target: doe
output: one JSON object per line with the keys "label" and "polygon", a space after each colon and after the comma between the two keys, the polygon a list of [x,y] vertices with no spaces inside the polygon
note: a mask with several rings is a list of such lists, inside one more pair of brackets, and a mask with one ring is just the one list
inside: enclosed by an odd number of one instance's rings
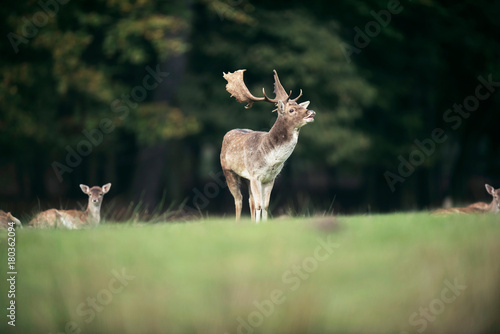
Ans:
{"label": "doe", "polygon": [[71,229],[76,229],[83,226],[94,226],[100,223],[100,211],[104,194],[108,193],[111,187],[111,182],[101,187],[95,186],[91,188],[89,186],[81,184],[80,187],[83,192],[89,196],[88,205],[86,211],[74,210],[63,210],[51,209],[41,212],[30,221],[29,225],[33,227],[65,227]]}
{"label": "doe", "polygon": [[11,227],[11,224],[16,225],[16,227],[22,228],[22,225],[20,221],[9,212],[6,212],[2,210],[0,210],[0,229]]}
{"label": "doe", "polygon": [[500,213],[500,189],[495,189],[490,184],[485,184],[485,187],[488,193],[493,197],[492,202],[488,204],[483,202],[474,203],[466,207],[460,208],[439,209],[433,212],[435,214],[444,214],[459,213],[463,214],[484,213]]}

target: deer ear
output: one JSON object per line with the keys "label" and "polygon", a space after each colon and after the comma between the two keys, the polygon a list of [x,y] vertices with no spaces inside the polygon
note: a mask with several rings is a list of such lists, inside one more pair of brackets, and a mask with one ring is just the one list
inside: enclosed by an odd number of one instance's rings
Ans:
{"label": "deer ear", "polygon": [[489,194],[494,195],[494,189],[491,185],[485,184],[486,189]]}
{"label": "deer ear", "polygon": [[310,101],[306,101],[299,104],[301,107],[302,107],[307,109],[310,103]]}
{"label": "deer ear", "polygon": [[108,191],[109,193],[109,191],[111,187],[111,183],[109,183],[103,186],[102,187],[103,192],[105,195]]}
{"label": "deer ear", "polygon": [[285,104],[282,102],[284,101],[278,100],[278,111],[279,113],[283,113],[285,110]]}
{"label": "deer ear", "polygon": [[81,184],[80,183],[80,187],[83,192],[83,193],[88,194],[89,192],[89,187],[87,185]]}

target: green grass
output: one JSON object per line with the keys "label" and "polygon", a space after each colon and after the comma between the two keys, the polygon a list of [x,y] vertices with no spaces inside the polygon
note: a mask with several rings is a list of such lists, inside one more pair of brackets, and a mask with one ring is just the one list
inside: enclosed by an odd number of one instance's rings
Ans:
{"label": "green grass", "polygon": [[[83,333],[381,333],[417,332],[425,327],[425,333],[497,333],[500,327],[497,317],[500,312],[500,223],[494,215],[434,217],[426,213],[337,217],[338,227],[328,233],[315,227],[330,218],[310,218],[278,219],[259,225],[246,221],[237,223],[229,219],[216,219],[188,223],[145,225],[104,224],[95,229],[79,230],[41,230],[25,229],[17,231],[17,316],[15,328],[8,326],[6,318],[6,232],[0,232],[1,278],[2,321],[0,328],[1,333],[73,333],[74,326]],[[455,298],[447,304],[440,301],[448,280],[467,286],[455,295],[445,290],[445,298]],[[134,277],[123,286],[113,280],[113,270],[122,271]],[[428,320],[418,313],[420,309],[432,307],[437,313]],[[319,249],[321,241],[335,244],[331,254]],[[87,298],[98,298],[107,305],[98,302],[99,313],[88,304]],[[241,327],[241,320],[257,326]],[[266,306],[260,312],[255,303]],[[279,303],[269,301],[273,296]]]}

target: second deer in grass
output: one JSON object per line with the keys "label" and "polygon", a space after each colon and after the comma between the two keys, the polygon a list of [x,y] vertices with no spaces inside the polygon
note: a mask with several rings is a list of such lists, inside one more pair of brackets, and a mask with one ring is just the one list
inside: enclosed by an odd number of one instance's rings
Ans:
{"label": "second deer in grass", "polygon": [[70,229],[74,229],[85,226],[94,226],[100,223],[100,211],[104,194],[106,194],[111,189],[111,182],[101,187],[95,186],[91,188],[86,185],[81,184],[80,187],[83,192],[89,196],[88,205],[86,211],[74,210],[63,210],[51,209],[40,213],[28,223],[33,227],[65,227]]}
{"label": "second deer in grass", "polygon": [[488,204],[483,202],[478,202],[470,205],[466,207],[460,208],[440,209],[433,212],[433,214],[439,215],[448,214],[459,213],[463,214],[486,213],[500,213],[500,189],[494,189],[491,185],[485,184],[486,190],[493,198],[492,202]]}
{"label": "second deer in grass", "polygon": [[0,229],[11,227],[14,227],[11,225],[15,225],[17,227],[22,228],[22,225],[20,221],[9,212],[6,212],[2,210],[0,210]]}
{"label": "second deer in grass", "polygon": [[259,222],[262,214],[262,220],[267,220],[269,201],[275,179],[282,169],[285,162],[292,153],[297,143],[300,129],[306,124],[314,121],[315,112],[308,109],[309,101],[297,103],[298,98],[302,95],[302,90],[297,98],[290,99],[291,91],[288,95],[280,82],[276,71],[274,71],[274,91],[276,98],[270,99],[263,90],[264,97],[256,97],[252,95],[246,86],[243,79],[244,70],[239,70],[232,73],[224,73],[224,77],[228,82],[225,89],[240,102],[248,102],[246,108],[250,108],[255,101],[264,101],[276,104],[278,116],[273,126],[269,132],[254,131],[247,129],[235,129],[228,132],[224,137],[221,152],[221,165],[230,191],[234,198],[236,210],[236,219],[240,219],[242,204],[242,197],[240,189],[242,178],[248,184],[249,192],[249,201],[252,219]]}

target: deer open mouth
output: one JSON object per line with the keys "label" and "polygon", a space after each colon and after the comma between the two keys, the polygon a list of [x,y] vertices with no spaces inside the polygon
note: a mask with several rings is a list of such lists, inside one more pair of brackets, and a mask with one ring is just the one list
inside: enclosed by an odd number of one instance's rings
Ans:
{"label": "deer open mouth", "polygon": [[316,113],[315,112],[311,110],[309,113],[304,119],[310,122],[314,121],[314,117]]}

